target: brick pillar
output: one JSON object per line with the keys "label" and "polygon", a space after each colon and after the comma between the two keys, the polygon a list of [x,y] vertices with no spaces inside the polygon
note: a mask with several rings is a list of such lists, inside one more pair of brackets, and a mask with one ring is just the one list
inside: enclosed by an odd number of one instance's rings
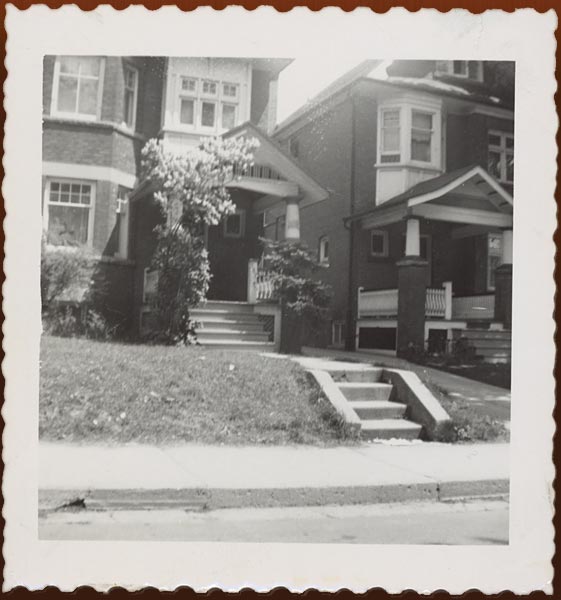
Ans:
{"label": "brick pillar", "polygon": [[512,319],[512,249],[513,240],[512,235],[512,230],[504,230],[502,237],[502,249],[501,264],[495,271],[495,304],[494,319],[502,323],[506,329],[511,329]]}
{"label": "brick pillar", "polygon": [[512,322],[512,264],[505,263],[499,266],[495,272],[495,301],[494,320],[502,322],[505,328],[510,330]]}
{"label": "brick pillar", "polygon": [[415,353],[423,351],[425,339],[425,319],[426,279],[428,262],[418,256],[407,256],[397,262],[398,274],[398,307],[397,330],[397,356],[408,357]]}

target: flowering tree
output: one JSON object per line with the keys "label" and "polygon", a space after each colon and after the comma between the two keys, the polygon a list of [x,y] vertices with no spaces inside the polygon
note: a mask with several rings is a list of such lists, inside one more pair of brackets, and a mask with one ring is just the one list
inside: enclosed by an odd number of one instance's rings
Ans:
{"label": "flowering tree", "polygon": [[196,305],[205,299],[211,277],[207,253],[204,242],[204,231],[206,226],[216,225],[226,216],[234,212],[235,206],[231,199],[227,185],[252,165],[257,142],[252,139],[242,138],[225,140],[214,138],[203,142],[199,148],[189,153],[177,154],[165,150],[161,141],[149,140],[142,152],[142,170],[144,178],[150,180],[155,188],[154,197],[161,207],[164,222],[156,227],[158,241],[152,264],[153,268],[159,270],[158,289],[153,301],[153,307],[162,337],[172,343],[189,343],[193,334],[188,307]]}

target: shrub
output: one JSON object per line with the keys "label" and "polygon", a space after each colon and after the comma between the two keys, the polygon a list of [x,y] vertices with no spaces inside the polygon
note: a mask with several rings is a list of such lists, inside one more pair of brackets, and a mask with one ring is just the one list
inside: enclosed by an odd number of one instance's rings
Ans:
{"label": "shrub", "polygon": [[74,290],[83,291],[88,285],[91,277],[92,261],[89,252],[83,248],[55,247],[47,245],[43,238],[41,257],[41,285],[42,311],[53,310],[57,302]]}
{"label": "shrub", "polygon": [[77,310],[75,306],[61,306],[50,310],[44,314],[43,321],[43,328],[45,333],[56,336],[65,337],[72,337],[78,334],[80,321],[76,314]]}

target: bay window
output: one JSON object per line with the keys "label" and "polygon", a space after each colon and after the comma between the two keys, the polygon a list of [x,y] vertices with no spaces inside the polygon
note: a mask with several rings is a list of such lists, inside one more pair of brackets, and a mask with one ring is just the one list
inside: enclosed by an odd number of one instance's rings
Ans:
{"label": "bay window", "polygon": [[504,132],[494,131],[490,131],[488,135],[488,172],[498,180],[504,183],[512,183],[514,178],[514,138],[512,134]]}
{"label": "bay window", "polygon": [[51,114],[59,116],[91,120],[97,119],[100,113],[104,64],[104,59],[100,57],[86,56],[58,56],[55,62]]}
{"label": "bay window", "polygon": [[176,118],[179,125],[186,128],[205,132],[220,133],[236,126],[238,122],[239,106],[239,85],[235,83],[223,82],[186,76],[181,76],[179,80],[178,105]]}
{"label": "bay window", "polygon": [[73,180],[55,180],[47,182],[44,217],[48,243],[55,245],[72,246],[91,245],[93,230],[93,211],[95,192],[95,187],[93,183]]}
{"label": "bay window", "polygon": [[378,162],[379,166],[385,166],[413,164],[420,167],[425,165],[433,169],[441,169],[441,143],[440,139],[441,123],[441,114],[439,105],[432,106],[428,104],[421,103],[417,104],[411,101],[399,101],[394,105],[382,106],[379,113],[379,145]]}

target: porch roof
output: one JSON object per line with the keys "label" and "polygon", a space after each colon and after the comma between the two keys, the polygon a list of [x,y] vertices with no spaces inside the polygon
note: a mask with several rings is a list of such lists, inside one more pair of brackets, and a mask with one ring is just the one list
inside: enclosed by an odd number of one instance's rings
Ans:
{"label": "porch roof", "polygon": [[358,222],[367,229],[391,224],[410,216],[458,223],[508,228],[512,226],[512,197],[500,184],[479,165],[471,165],[421,182],[402,193],[369,210],[346,217],[345,222]]}

